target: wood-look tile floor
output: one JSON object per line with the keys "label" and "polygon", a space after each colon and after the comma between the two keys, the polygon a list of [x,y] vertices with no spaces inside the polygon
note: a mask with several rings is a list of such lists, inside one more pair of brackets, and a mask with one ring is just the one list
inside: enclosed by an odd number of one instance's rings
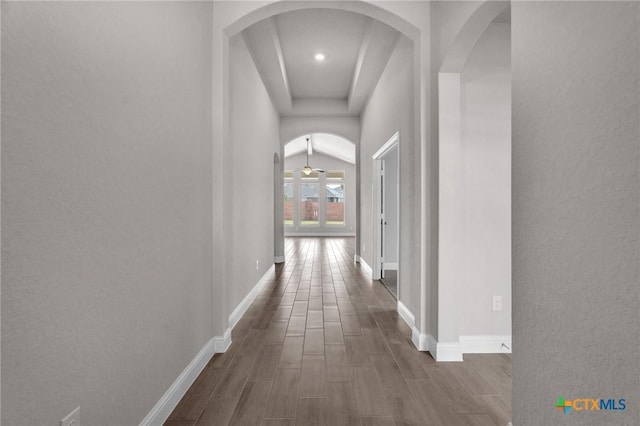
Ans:
{"label": "wood-look tile floor", "polygon": [[379,282],[371,280],[359,265],[354,264],[354,238],[286,238],[286,264],[278,266],[273,277],[233,330],[233,343],[227,352],[213,357],[166,422],[166,426],[217,425],[311,426],[316,425],[443,425],[506,426],[511,417],[511,361],[508,355],[466,355],[462,363],[436,363],[428,353],[417,351],[411,342],[411,330],[397,314],[395,300]]}

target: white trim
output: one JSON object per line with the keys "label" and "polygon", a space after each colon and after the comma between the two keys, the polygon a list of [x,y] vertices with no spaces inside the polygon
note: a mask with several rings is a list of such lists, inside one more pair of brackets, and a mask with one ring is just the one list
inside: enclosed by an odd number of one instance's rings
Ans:
{"label": "white trim", "polygon": [[398,263],[390,263],[384,262],[384,270],[398,270]]}
{"label": "white trim", "polygon": [[434,338],[430,335],[425,333],[420,333],[417,327],[414,326],[412,329],[412,342],[416,348],[420,351],[427,351],[431,353],[434,359],[436,359],[435,355],[436,353],[436,347],[437,343]]}
{"label": "white trim", "polygon": [[399,139],[399,132],[396,132],[391,138],[376,151],[372,156],[373,159],[380,159],[392,150],[398,145]]}
{"label": "white trim", "polygon": [[424,333],[420,333],[419,329],[415,325],[415,315],[399,300],[397,304],[397,309],[400,316],[411,329],[412,333],[412,342],[419,351],[430,352],[432,355],[436,353],[435,349],[437,343],[431,335]]}
{"label": "white trim", "polygon": [[[395,132],[372,156],[372,184],[371,188],[372,192],[373,220],[373,246],[372,279],[381,279],[381,272],[384,262],[381,257],[382,250],[381,246],[384,230],[381,229],[381,224],[384,219],[384,215],[381,211],[381,207],[385,205],[384,198],[384,193],[381,189],[381,178],[385,175],[382,169],[385,156],[395,149],[399,149],[399,132]],[[398,187],[395,195],[399,196],[399,179],[397,180]],[[400,234],[397,228],[398,239]],[[397,205],[399,213],[399,200]]]}
{"label": "white trim", "polygon": [[[460,341],[463,353],[511,353],[512,343],[512,335],[472,335],[470,336],[460,336]],[[503,344],[507,346],[510,349],[504,348]]]}
{"label": "white trim", "polygon": [[255,286],[235,309],[229,317],[229,326],[222,336],[215,336],[205,345],[178,377],[152,409],[145,417],[140,424],[142,426],[149,426],[162,424],[164,423],[215,353],[225,353],[231,344],[231,331],[262,289],[272,276],[275,270],[275,265],[271,265]]}
{"label": "white trim", "polygon": [[361,259],[361,257],[360,256],[356,254],[355,256],[354,254],[354,263],[360,263]]}
{"label": "white trim", "polygon": [[259,293],[268,281],[270,277],[274,275],[275,269],[275,265],[271,265],[271,266],[260,279],[254,287],[245,297],[240,303],[232,312],[229,316],[229,329],[232,330],[253,302]]}
{"label": "white trim", "polygon": [[285,237],[355,237],[355,232],[346,232],[342,233],[336,232],[329,232],[325,233],[319,232],[311,232],[307,233],[295,232],[285,232]]}
{"label": "white trim", "polygon": [[397,310],[400,316],[411,329],[415,328],[415,317],[413,313],[399,300],[397,302]]}
{"label": "white trim", "polygon": [[231,329],[229,328],[224,332],[223,336],[217,336],[212,339],[215,346],[214,349],[215,353],[224,353],[228,349],[232,342],[231,337]]}
{"label": "white trim", "polygon": [[274,263],[278,264],[280,263],[284,263],[285,261],[285,256],[274,256]]}
{"label": "white trim", "polygon": [[371,268],[364,259],[365,258],[360,257],[360,261],[359,262],[360,264],[371,277],[372,275],[372,270]]}
{"label": "white trim", "polygon": [[[217,347],[225,340],[225,337],[216,336],[206,343],[196,356],[192,360],[173,383],[142,421],[139,425],[144,426],[160,425],[165,422],[187,391],[195,381],[216,351]],[[228,335],[230,345],[230,331]]]}
{"label": "white trim", "polygon": [[437,362],[458,362],[463,361],[463,356],[462,345],[458,342],[436,342],[435,355],[434,357]]}

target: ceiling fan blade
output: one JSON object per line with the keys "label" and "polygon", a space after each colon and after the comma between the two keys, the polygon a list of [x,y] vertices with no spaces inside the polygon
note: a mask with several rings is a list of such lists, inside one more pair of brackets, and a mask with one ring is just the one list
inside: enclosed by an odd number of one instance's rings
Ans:
{"label": "ceiling fan blade", "polygon": [[317,168],[313,168],[313,172],[314,171],[322,173],[325,173],[325,170],[323,169]]}

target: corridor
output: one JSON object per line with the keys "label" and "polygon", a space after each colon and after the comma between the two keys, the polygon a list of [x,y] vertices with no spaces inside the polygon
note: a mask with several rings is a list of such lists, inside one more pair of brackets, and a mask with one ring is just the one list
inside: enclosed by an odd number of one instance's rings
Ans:
{"label": "corridor", "polygon": [[286,238],[286,264],[278,266],[273,277],[233,330],[233,342],[227,353],[215,355],[171,415],[165,425],[171,426],[202,425],[363,425],[505,425],[511,420],[511,361],[509,355],[466,355],[462,363],[436,363],[427,352],[417,352],[411,341],[411,330],[398,315],[394,299],[379,282],[371,280],[363,269],[354,262],[354,238]]}

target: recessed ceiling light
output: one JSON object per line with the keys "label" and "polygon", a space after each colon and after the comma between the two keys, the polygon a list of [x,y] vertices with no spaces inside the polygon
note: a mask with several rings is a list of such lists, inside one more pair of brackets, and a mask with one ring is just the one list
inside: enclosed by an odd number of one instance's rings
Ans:
{"label": "recessed ceiling light", "polygon": [[317,53],[315,56],[316,61],[323,61],[325,59],[325,55],[321,53]]}

